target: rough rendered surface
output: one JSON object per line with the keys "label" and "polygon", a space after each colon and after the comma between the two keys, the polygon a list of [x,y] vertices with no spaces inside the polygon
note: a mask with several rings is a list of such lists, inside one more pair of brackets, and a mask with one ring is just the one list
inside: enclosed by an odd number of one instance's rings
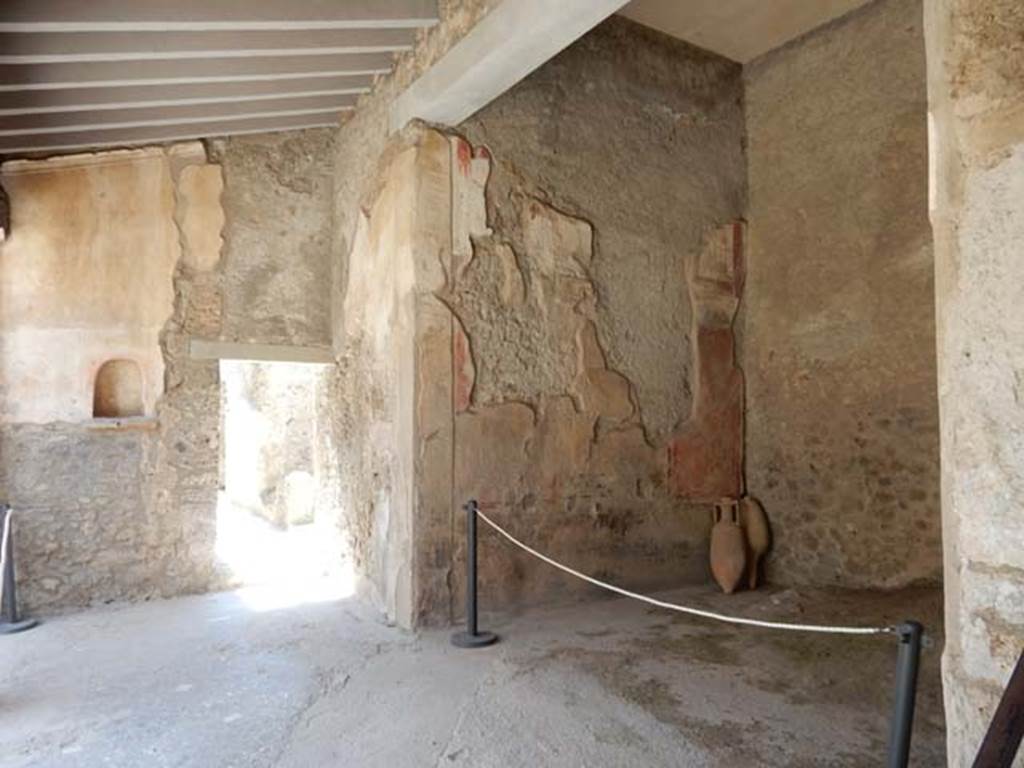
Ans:
{"label": "rough rendered surface", "polygon": [[[34,372],[23,364],[7,365],[3,373],[4,423],[0,429],[0,498],[17,509],[17,551],[23,608],[37,613],[96,602],[205,590],[222,583],[225,575],[215,557],[217,491],[220,484],[220,386],[217,361],[189,359],[188,344],[191,338],[325,345],[329,337],[330,173],[316,170],[330,156],[331,131],[314,131],[227,140],[216,147],[224,166],[210,162],[200,142],[160,148],[5,164],[4,176],[19,230],[1,246],[3,356],[32,361]],[[91,422],[92,382],[98,365],[110,358],[131,358],[141,365],[146,420],[116,424]],[[332,466],[322,485],[330,491],[336,481]],[[325,456],[331,452],[330,440],[318,434]]]}
{"label": "rough rendered surface", "polygon": [[[1024,645],[1024,446],[1024,283],[1021,278],[1024,245],[1024,6],[1014,0],[944,0],[926,4],[933,179],[932,220],[935,225],[939,380],[942,420],[942,477],[947,641],[944,660],[951,765],[970,765],[1011,670]],[[1024,765],[1024,754],[1013,765]]]}
{"label": "rough rendered surface", "polygon": [[[724,238],[710,237],[698,255],[680,259],[686,266],[683,303],[693,307],[697,378],[693,411],[672,441],[650,440],[644,429],[633,383],[611,365],[599,337],[596,303],[603,285],[594,274],[594,238],[602,230],[530,196],[523,186],[505,186],[492,180],[486,188],[492,219],[472,222],[466,239],[474,245],[464,261],[457,256],[442,298],[455,315],[450,367],[455,372],[454,497],[459,503],[474,497],[509,530],[563,562],[633,588],[658,588],[706,578],[705,545],[710,508],[699,503],[739,492],[742,383],[733,363],[731,326],[741,284],[740,225],[727,227]],[[461,516],[448,512],[436,526],[417,529],[424,547],[443,568],[418,568],[420,616],[430,619],[461,603],[460,579],[452,587],[449,568],[462,557]],[[554,571],[518,560],[500,548],[483,560],[480,577],[497,604],[545,601],[579,585],[559,586]],[[489,151],[453,139],[455,190],[465,186],[483,195],[474,178],[474,167],[491,163]],[[478,210],[470,190],[457,195],[467,212]],[[472,220],[472,214],[453,214],[453,221]],[[721,339],[720,354],[709,339]]]}
{"label": "rough rendered surface", "polygon": [[141,370],[144,410],[150,416],[163,389],[164,366],[158,336],[171,311],[174,298],[172,279],[180,250],[174,216],[176,202],[170,166],[161,148],[59,157],[40,161],[9,161],[0,168],[0,178],[13,203],[12,235],[0,246],[0,356],[0,413],[5,423],[77,422],[93,418],[93,382],[102,363],[115,358],[132,360]]}
{"label": "rough rendered surface", "polygon": [[[5,639],[0,692],[6,708],[0,743],[3,768],[93,768],[97,765],[226,768],[310,768],[314,766],[516,768],[552,767],[749,768],[872,768],[883,763],[894,647],[890,637],[838,638],[753,631],[691,620],[622,600],[603,600],[557,611],[537,611],[517,617],[483,617],[485,626],[501,633],[499,645],[471,652],[451,647],[446,631],[413,636],[377,624],[369,612],[354,601],[281,607],[270,597],[251,592],[189,598],[92,612],[53,620],[26,634]],[[853,593],[750,593],[730,599],[695,588],[665,596],[765,617],[892,621],[911,611],[932,626],[938,622],[939,595],[919,590],[879,597]],[[924,654],[912,755],[915,766],[944,764],[937,649]]]}
{"label": "rough rendered surface", "polygon": [[494,225],[513,224],[517,213],[512,192],[533,196],[594,226],[592,273],[597,331],[612,369],[620,372],[634,387],[641,422],[652,440],[662,440],[691,415],[694,385],[690,298],[684,265],[699,253],[708,231],[742,215],[746,190],[743,152],[742,82],[738,65],[614,16],[459,127],[473,143],[486,146],[496,158],[489,204]]}
{"label": "rough rendered surface", "polygon": [[[34,327],[56,340],[57,346],[35,345],[34,364],[44,370],[74,370],[81,354],[92,360],[73,382],[54,383],[36,377],[34,389],[21,395],[21,409],[0,428],[0,497],[16,509],[16,552],[23,609],[39,612],[98,601],[166,595],[206,588],[214,583],[213,528],[218,472],[216,364],[187,362],[183,354],[188,333],[215,334],[221,314],[210,249],[219,239],[218,166],[208,164],[201,145],[193,143],[168,148],[106,153],[52,161],[29,161],[13,166],[29,177],[38,175],[44,186],[11,185],[12,201],[24,204],[21,233],[3,245],[4,263],[13,269],[20,242],[53,245],[52,257],[38,245],[32,248],[39,263],[55,262],[43,284],[63,286],[32,300],[32,291],[19,290],[20,298],[34,302]],[[91,421],[92,372],[109,357],[139,361],[147,421],[108,424]],[[33,218],[30,211],[55,207],[72,213]],[[5,316],[3,330],[18,333],[17,318]],[[59,338],[77,325],[84,328],[77,338]]]}
{"label": "rough rendered surface", "polygon": [[[388,531],[394,531],[392,509],[400,509],[398,498],[408,490],[399,487],[391,458],[398,445],[380,439],[391,434],[395,401],[390,382],[379,366],[390,366],[382,358],[385,332],[361,324],[362,310],[352,310],[364,302],[364,296],[351,296],[353,256],[368,253],[366,213],[376,204],[391,156],[404,143],[400,140],[389,146],[388,122],[390,105],[394,98],[466,33],[497,0],[443,0],[439,4],[440,23],[421,33],[414,50],[400,56],[392,74],[381,78],[345,122],[336,136],[333,197],[334,230],[331,272],[332,340],[339,359],[338,377],[331,389],[333,441],[337,448],[338,484],[336,506],[343,511],[358,567],[368,575],[363,588],[383,607],[394,612],[398,603],[385,595],[402,568],[395,564],[388,575],[383,548],[371,554]],[[380,295],[392,290],[391,276],[384,276]],[[387,309],[379,308],[386,322]]]}
{"label": "rough rendered surface", "polygon": [[[740,491],[742,379],[734,364],[731,327],[742,283],[742,227],[731,223],[741,212],[745,194],[740,71],[737,66],[619,18],[604,23],[460,127],[471,141],[454,143],[456,179],[455,222],[470,220],[467,237],[454,233],[456,254],[444,300],[456,316],[452,367],[456,372],[454,501],[476,498],[508,529],[564,563],[635,588],[650,589],[706,579],[706,541],[711,512],[704,502]],[[556,599],[577,585],[560,585],[554,573],[497,548],[482,562],[481,579],[498,604]],[[433,618],[447,606],[461,606],[461,580],[448,577],[450,558],[440,558],[446,570],[422,570],[421,616]],[[457,564],[462,553],[461,514],[434,528],[438,544],[445,538]],[[486,221],[471,201],[486,181]],[[478,164],[490,161],[490,171],[478,175]]]}
{"label": "rough rendered surface", "polygon": [[771,578],[787,582],[888,587],[940,577],[942,565],[938,481],[938,443],[932,249],[927,210],[926,96],[920,0],[882,0],[753,63],[746,72],[750,181],[750,257],[742,326],[742,365],[747,378],[747,483],[749,492],[762,499],[773,526],[775,546],[769,560]]}
{"label": "rough rendered surface", "polygon": [[[342,470],[342,500],[357,570],[366,577],[362,588],[392,619],[408,627],[413,621],[414,526],[425,526],[451,507],[451,418],[450,315],[433,293],[442,287],[451,234],[449,149],[446,137],[435,131],[413,130],[396,141],[381,161],[378,194],[360,216],[347,275],[344,309],[345,335],[337,340],[340,350],[339,389],[333,404],[345,439],[338,439]],[[441,361],[442,370],[427,369],[431,360]],[[441,509],[426,510],[433,503]]]}
{"label": "rough rendered surface", "polygon": [[227,214],[224,254],[224,295],[225,315],[222,337],[233,341],[327,346],[330,341],[330,300],[331,194],[334,178],[330,162],[334,149],[335,128],[235,137],[213,143],[213,157],[224,166],[224,206]]}
{"label": "rough rendered surface", "polygon": [[[420,130],[382,150],[375,181],[348,165],[356,138],[370,135],[363,110],[341,129],[338,198],[339,245],[354,243],[339,270],[344,286],[336,313],[336,345],[342,359],[338,414],[345,480],[342,507],[350,511],[354,550],[379,601],[401,621],[448,619],[460,603],[459,580],[451,578],[462,552],[460,504],[472,496],[493,507],[516,532],[580,567],[648,589],[703,579],[710,499],[740,492],[742,378],[735,366],[731,326],[742,285],[742,226],[735,223],[744,201],[740,70],[736,66],[618,18],[596,30],[462,127],[480,143],[456,139],[438,146],[436,132]],[[482,577],[503,601],[551,596],[549,575],[497,554]],[[409,141],[417,147],[413,197],[399,198],[393,190]],[[403,558],[382,555],[412,535],[412,573]],[[398,227],[391,243],[375,234],[382,218]],[[353,234],[346,233],[357,188],[361,216]],[[392,612],[406,604],[399,585],[411,585],[412,613]],[[403,343],[414,345],[414,377],[409,380]],[[410,461],[388,456],[407,449],[407,439],[416,446]]]}

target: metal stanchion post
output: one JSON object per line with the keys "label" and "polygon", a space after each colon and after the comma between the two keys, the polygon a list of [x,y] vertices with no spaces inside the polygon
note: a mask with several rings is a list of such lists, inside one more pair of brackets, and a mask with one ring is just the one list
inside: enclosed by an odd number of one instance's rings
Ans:
{"label": "metal stanchion post", "polygon": [[493,644],[498,639],[495,633],[478,631],[477,601],[477,519],[478,503],[472,499],[464,508],[467,514],[466,587],[466,617],[467,631],[455,633],[451,639],[453,645],[464,648],[475,648]]}
{"label": "metal stanchion post", "polygon": [[2,577],[0,577],[0,635],[17,633],[35,627],[38,622],[34,619],[21,619],[18,611],[15,576],[13,540],[13,511],[4,504],[0,509],[0,529],[2,536],[0,543],[0,563],[2,563]]}
{"label": "metal stanchion post", "polygon": [[890,726],[890,732],[887,768],[907,768],[909,762],[919,663],[922,642],[923,628],[919,622],[908,621],[895,628],[899,638],[895,696]]}

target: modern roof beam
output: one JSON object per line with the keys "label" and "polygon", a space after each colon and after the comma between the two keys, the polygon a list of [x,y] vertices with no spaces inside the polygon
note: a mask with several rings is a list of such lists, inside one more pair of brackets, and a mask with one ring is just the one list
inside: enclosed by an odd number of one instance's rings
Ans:
{"label": "modern roof beam", "polygon": [[0,0],[0,153],[50,151],[333,125],[371,88],[375,78],[392,70],[398,53],[413,49],[419,29],[437,23],[439,0]]}
{"label": "modern roof beam", "polygon": [[455,126],[480,109],[626,4],[626,0],[504,0],[492,10],[458,43],[403,93],[392,106],[390,120],[391,131],[398,131],[414,118]]}
{"label": "modern roof beam", "polygon": [[71,131],[39,136],[0,136],[0,152],[6,155],[62,151],[86,148],[100,148],[126,146],[235,135],[336,126],[340,114],[336,113],[237,118],[224,121],[191,122],[175,125],[166,125],[111,129],[100,132],[94,131]]}
{"label": "modern roof beam", "polygon": [[240,101],[261,101],[280,98],[296,98],[305,96],[358,95],[369,91],[373,76],[300,77],[289,81],[285,90],[277,80],[218,83],[200,83],[176,85],[139,85],[104,88],[73,88],[15,91],[0,94],[0,115],[14,115],[115,110],[133,107],[152,107],[226,103]]}
{"label": "modern roof beam", "polygon": [[434,24],[437,19],[436,0],[346,0],[339,2],[319,0],[145,0],[7,0],[0,9],[0,32],[105,32],[128,31],[186,32],[220,30],[236,31],[318,29],[415,28]]}
{"label": "modern roof beam", "polygon": [[132,61],[195,58],[216,58],[317,55],[352,53],[376,53],[410,50],[415,36],[412,30],[399,28],[359,30],[301,30],[238,32],[211,31],[199,32],[126,32],[0,33],[0,64],[40,64],[70,62]]}
{"label": "modern roof beam", "polygon": [[353,106],[357,97],[353,95],[281,97],[258,101],[224,102],[154,107],[133,107],[95,112],[64,112],[0,116],[0,136],[42,134],[75,130],[104,130],[112,128],[174,124],[193,121],[225,120],[243,116],[271,117],[278,114],[289,115],[331,112],[338,113]]}
{"label": "modern roof beam", "polygon": [[269,80],[316,76],[371,75],[389,72],[394,61],[391,53],[321,55],[257,58],[202,59],[166,61],[107,62],[70,64],[66,63],[33,65],[0,65],[0,91],[40,88],[65,88],[102,87],[139,84],[151,85]]}

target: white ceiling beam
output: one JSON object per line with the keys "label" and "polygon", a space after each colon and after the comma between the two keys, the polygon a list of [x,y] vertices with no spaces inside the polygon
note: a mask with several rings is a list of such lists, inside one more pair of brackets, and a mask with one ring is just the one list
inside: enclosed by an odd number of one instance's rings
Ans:
{"label": "white ceiling beam", "polygon": [[392,52],[410,50],[414,39],[414,32],[408,29],[376,29],[356,30],[339,30],[232,32],[208,32],[0,33],[0,64],[44,64],[48,63],[156,60],[187,58],[225,58],[263,56],[286,56]]}
{"label": "white ceiling beam", "polygon": [[431,25],[437,21],[437,0],[142,0],[8,0],[0,5],[0,32],[104,32],[137,31],[177,32],[226,30],[235,31],[322,29],[413,28]]}
{"label": "white ceiling beam", "polygon": [[0,153],[6,156],[36,153],[49,153],[83,149],[95,149],[160,143],[187,140],[337,126],[339,116],[332,113],[323,114],[291,116],[277,116],[269,118],[239,118],[229,122],[205,122],[191,123],[175,126],[156,126],[109,130],[101,132],[90,131],[62,133],[28,137],[0,137]]}
{"label": "white ceiling beam", "polygon": [[66,88],[103,87],[138,84],[159,85],[289,79],[299,77],[379,74],[390,71],[394,56],[388,52],[370,54],[316,55],[284,57],[176,60],[172,61],[137,61],[128,65],[122,62],[101,62],[70,64],[0,65],[0,91],[25,90],[41,88]]}
{"label": "white ceiling beam", "polygon": [[88,147],[113,146],[337,124],[379,76],[392,70],[397,54],[412,49],[419,29],[437,23],[439,0],[0,0],[0,153],[48,152]]}
{"label": "white ceiling beam", "polygon": [[398,131],[414,118],[450,125],[456,125],[483,107],[626,4],[626,0],[505,0],[483,18],[472,30],[395,101],[391,108],[390,129]]}
{"label": "white ceiling beam", "polygon": [[141,107],[152,107],[271,99],[275,98],[326,95],[362,94],[368,92],[372,83],[372,75],[356,76],[298,77],[288,82],[286,88],[277,80],[263,80],[247,82],[199,83],[172,85],[138,85],[104,88],[72,88],[25,90],[0,93],[0,115],[9,115],[80,111],[95,111]]}
{"label": "white ceiling beam", "polygon": [[0,109],[0,125],[4,118],[19,116],[54,115],[62,115],[72,120],[72,116],[98,112],[121,112],[130,110],[154,108],[164,110],[169,108],[246,103],[250,104],[257,103],[252,111],[259,111],[259,104],[282,99],[308,99],[316,97],[330,98],[331,102],[348,107],[354,106],[357,97],[370,89],[363,89],[278,93],[262,95],[176,99],[161,99],[145,101],[114,103],[82,104],[69,107],[45,107]]}
{"label": "white ceiling beam", "polygon": [[276,98],[257,101],[227,102],[222,101],[200,104],[145,107],[131,107],[119,110],[58,112],[0,116],[0,136],[35,135],[70,131],[99,130],[140,126],[167,125],[201,121],[220,121],[246,116],[269,117],[279,114],[284,115],[312,114],[322,112],[337,112],[354,107],[357,95],[293,96],[285,94]]}
{"label": "white ceiling beam", "polygon": [[[159,118],[111,123],[79,124],[42,128],[7,130],[0,130],[0,139],[11,138],[25,140],[31,137],[34,142],[38,136],[65,134],[69,132],[84,133],[91,133],[99,139],[104,138],[99,132],[136,128],[160,127],[194,125],[215,125],[219,123],[231,123],[241,120],[262,118],[301,117],[318,122],[330,122],[330,116],[335,118],[334,122],[340,120],[341,113],[352,108],[331,108],[293,110],[280,110],[239,115],[207,115],[193,118],[179,117]],[[222,126],[217,130],[226,131]]]}

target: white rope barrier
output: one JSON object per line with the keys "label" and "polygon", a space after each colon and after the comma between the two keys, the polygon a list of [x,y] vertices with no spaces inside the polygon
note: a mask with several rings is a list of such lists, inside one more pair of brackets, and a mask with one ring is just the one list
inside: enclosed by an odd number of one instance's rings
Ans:
{"label": "white rope barrier", "polygon": [[644,602],[657,607],[722,622],[773,629],[834,634],[863,635],[891,634],[897,630],[894,626],[878,627],[855,627],[790,623],[769,621],[733,616],[668,602],[630,591],[589,576],[556,561],[523,543],[499,526],[477,507],[476,514],[488,525],[510,542],[533,556],[562,571],[594,585],[624,596]]}

